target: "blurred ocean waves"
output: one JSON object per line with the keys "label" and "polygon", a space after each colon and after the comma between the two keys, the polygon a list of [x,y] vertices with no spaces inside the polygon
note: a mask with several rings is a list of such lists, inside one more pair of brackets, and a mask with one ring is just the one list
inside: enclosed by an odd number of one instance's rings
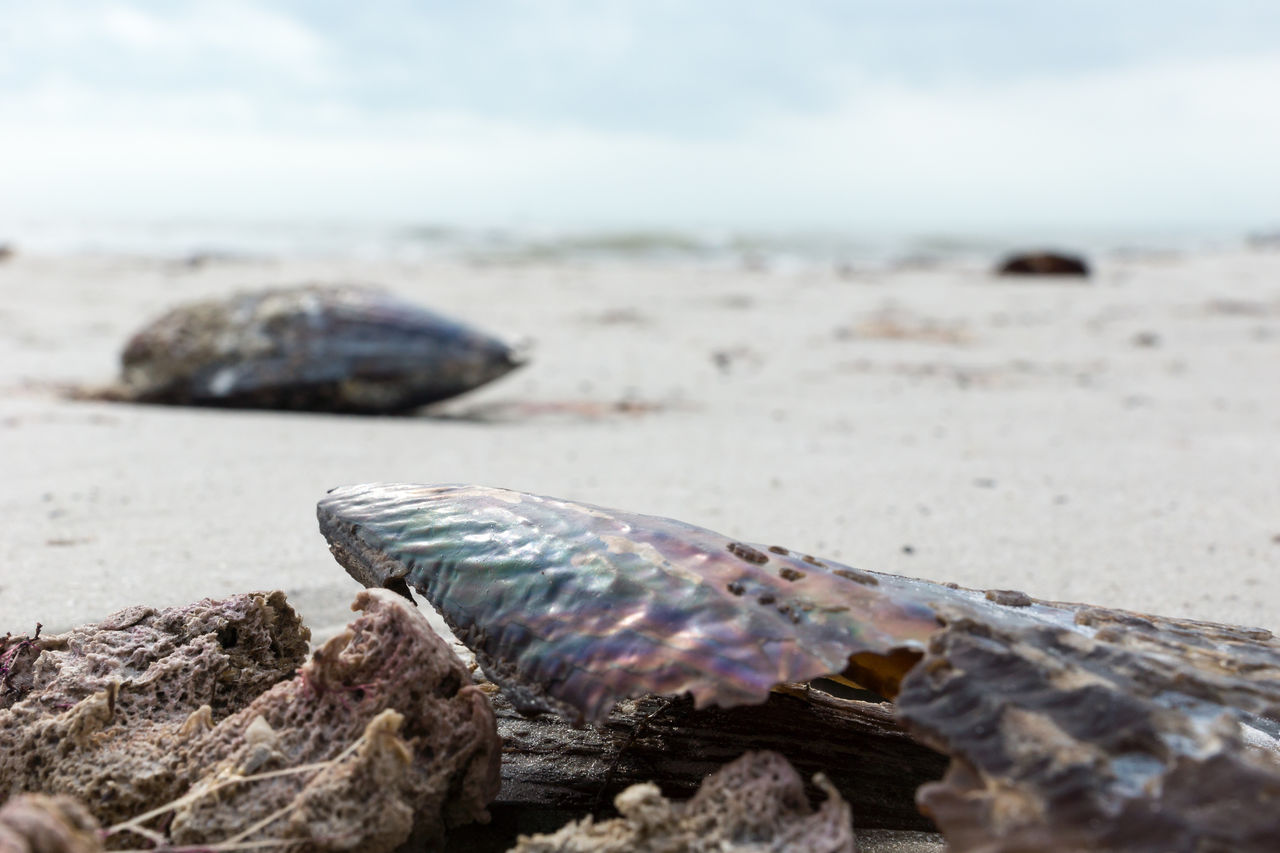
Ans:
{"label": "blurred ocean waves", "polygon": [[1211,251],[1263,245],[1257,233],[1168,232],[1016,233],[966,235],[841,233],[829,231],[748,232],[719,229],[642,228],[558,229],[530,226],[482,228],[430,224],[392,225],[321,223],[173,221],[163,223],[60,221],[0,222],[0,242],[24,253],[47,255],[98,255],[158,258],[198,265],[205,262],[284,258],[332,258],[413,263],[439,261],[486,265],[651,265],[713,267],[784,273],[811,270],[858,271],[911,267],[988,265],[1004,252],[1032,248],[1059,248],[1093,255]]}

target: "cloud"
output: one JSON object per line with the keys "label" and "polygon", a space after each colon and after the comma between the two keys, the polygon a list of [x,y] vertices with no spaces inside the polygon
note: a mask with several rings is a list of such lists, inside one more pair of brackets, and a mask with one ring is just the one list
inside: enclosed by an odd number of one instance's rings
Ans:
{"label": "cloud", "polygon": [[211,2],[207,0],[163,15],[120,4],[110,4],[93,10],[82,32],[94,34],[99,33],[129,49],[185,57],[205,52],[219,53],[308,74],[320,67],[324,52],[324,40],[296,19],[264,8],[230,0]]}
{"label": "cloud", "polygon": [[164,91],[214,77],[243,80],[247,74],[268,72],[292,81],[318,83],[328,78],[332,51],[325,38],[298,18],[240,0],[206,0],[157,8],[124,3],[87,0],[71,3],[49,0],[6,10],[0,28],[0,67],[5,73],[0,92],[49,79],[69,80],[111,89],[127,87],[137,91]]}
{"label": "cloud", "polygon": [[831,197],[875,196],[884,216],[902,220],[935,218],[996,224],[1018,219],[1169,222],[1242,221],[1279,215],[1280,170],[1273,168],[1271,153],[1280,143],[1280,111],[1268,95],[1280,73],[1280,56],[1148,65],[1112,71],[992,84],[941,86],[927,89],[867,84],[856,89],[839,109],[818,117],[777,117],[759,127],[760,149],[791,153],[797,183],[815,189],[826,177]]}
{"label": "cloud", "polygon": [[[46,64],[42,72],[0,86],[0,160],[19,166],[0,170],[0,215],[279,218],[422,220],[488,225],[517,219],[569,224],[674,225],[959,231],[1055,225],[1251,225],[1280,219],[1280,172],[1271,165],[1280,142],[1280,110],[1270,92],[1280,75],[1280,53],[1141,57],[1088,69],[1049,67],[1008,74],[884,74],[873,60],[784,64],[819,81],[792,99],[723,77],[717,86],[738,90],[731,120],[697,132],[652,110],[643,122],[616,121],[581,107],[509,111],[468,85],[473,64],[448,79],[461,93],[455,98],[373,97],[363,87],[383,78],[377,67],[364,79],[352,68],[381,56],[370,36],[239,3],[195,3],[160,13],[118,4],[95,4],[81,16],[55,4],[40,22],[65,29],[37,40],[56,56],[68,56],[106,38],[114,48],[95,47],[94,71],[112,55],[134,68],[91,75],[85,66]],[[520,77],[518,18],[497,27],[493,43],[459,44],[516,92],[595,85],[623,111],[641,93],[688,98],[682,79],[700,67],[683,48],[673,47],[677,67],[611,88],[611,57],[643,50],[652,40],[622,16],[601,14],[582,24],[594,47],[578,58],[605,76],[580,78],[580,63],[560,67],[529,89]],[[480,25],[474,21],[442,28],[422,45],[410,19],[401,34],[423,53]],[[714,56],[755,68],[737,42],[707,47]],[[798,44],[776,48],[787,57],[807,44],[817,17],[800,16]],[[548,45],[528,33],[525,51],[542,61]],[[176,78],[142,86],[133,79],[140,72]],[[574,20],[574,7],[552,4],[561,24]],[[685,108],[717,92],[688,81],[698,94]]]}

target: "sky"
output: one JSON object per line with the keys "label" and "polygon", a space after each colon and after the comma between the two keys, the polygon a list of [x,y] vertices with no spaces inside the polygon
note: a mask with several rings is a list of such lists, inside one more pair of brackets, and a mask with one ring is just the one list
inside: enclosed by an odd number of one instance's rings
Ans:
{"label": "sky", "polygon": [[598,227],[683,227],[976,232],[1013,228],[1264,229],[1280,227],[1280,2],[941,0],[774,0],[469,0],[422,2],[325,0],[134,2],[0,0],[0,219],[299,221]]}

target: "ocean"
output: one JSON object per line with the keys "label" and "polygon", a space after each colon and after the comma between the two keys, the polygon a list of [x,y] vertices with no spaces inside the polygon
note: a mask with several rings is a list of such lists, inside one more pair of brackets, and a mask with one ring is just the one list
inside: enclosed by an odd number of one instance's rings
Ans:
{"label": "ocean", "polygon": [[162,222],[0,221],[0,244],[25,253],[48,255],[106,255],[160,258],[197,263],[210,260],[286,258],[390,260],[411,263],[446,261],[477,264],[631,264],[739,268],[770,272],[973,265],[984,266],[1010,251],[1050,248],[1092,257],[1123,254],[1192,253],[1280,243],[1278,232],[1261,230],[1251,234],[1225,229],[1188,229],[1177,231],[1010,229],[1001,233],[913,234],[800,230],[744,231],[716,228],[561,228],[523,225],[481,228],[436,224],[388,223],[172,221]]}

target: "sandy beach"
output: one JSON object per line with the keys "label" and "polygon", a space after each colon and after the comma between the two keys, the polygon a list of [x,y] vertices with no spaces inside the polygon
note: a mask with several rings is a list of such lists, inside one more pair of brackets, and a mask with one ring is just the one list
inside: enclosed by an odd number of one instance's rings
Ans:
{"label": "sandy beach", "polygon": [[[10,5],[0,32],[0,262],[0,733],[0,848],[53,831],[99,847],[555,850],[515,838],[562,830],[593,852],[605,832],[621,849],[772,844],[780,850],[1274,849],[1280,844],[1280,174],[1279,7],[1264,4],[788,3],[321,4],[113,1]],[[28,796],[70,793],[87,809]]]}
{"label": "sandy beach", "polygon": [[[882,269],[792,272],[616,264],[404,264],[366,261],[226,260],[193,268],[167,259],[18,255],[0,265],[0,424],[5,472],[0,497],[7,522],[0,546],[0,631],[61,630],[134,604],[170,605],[252,589],[283,588],[320,638],[344,624],[357,586],[329,556],[314,522],[314,503],[330,486],[367,481],[460,482],[496,485],[687,520],[751,542],[776,543],[868,568],[988,588],[1019,588],[1036,596],[1280,629],[1280,441],[1280,252],[1232,252],[1100,257],[1090,282],[998,279],[976,262]],[[111,382],[124,341],[140,325],[177,302],[257,286],[307,281],[367,281],[527,346],[531,364],[486,388],[407,418],[184,409],[68,400],[65,386]]]}

